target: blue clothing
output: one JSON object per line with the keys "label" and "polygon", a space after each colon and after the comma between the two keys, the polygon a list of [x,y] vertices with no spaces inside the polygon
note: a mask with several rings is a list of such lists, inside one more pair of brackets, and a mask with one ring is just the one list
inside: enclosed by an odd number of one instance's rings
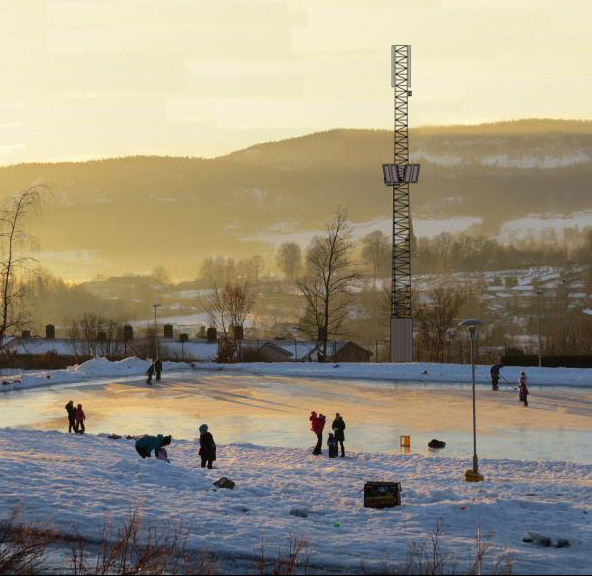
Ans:
{"label": "blue clothing", "polygon": [[135,446],[137,450],[146,453],[149,458],[153,450],[156,458],[159,449],[163,446],[164,439],[163,435],[160,434],[156,436],[145,435],[136,440]]}
{"label": "blue clothing", "polygon": [[502,367],[504,367],[504,365],[500,363],[499,363],[492,366],[490,371],[492,375],[499,375],[499,372]]}

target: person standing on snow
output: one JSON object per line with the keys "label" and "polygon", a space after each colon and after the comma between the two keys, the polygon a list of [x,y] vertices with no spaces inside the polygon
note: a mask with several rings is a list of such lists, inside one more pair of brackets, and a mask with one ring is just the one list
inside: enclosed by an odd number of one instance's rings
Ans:
{"label": "person standing on snow", "polygon": [[85,414],[80,403],[78,404],[75,413],[75,432],[81,434],[85,433],[85,424],[84,426]]}
{"label": "person standing on snow", "polygon": [[344,436],[344,432],[346,425],[343,419],[337,412],[335,418],[332,424],[332,428],[335,434],[336,448],[338,443],[341,447],[341,457],[345,457],[344,442],[345,438]]}
{"label": "person standing on snow", "polygon": [[212,465],[216,458],[216,445],[212,434],[208,430],[208,424],[202,424],[199,428],[200,436],[199,441],[200,445],[199,454],[201,458],[201,467],[205,468],[207,463],[207,469],[212,469]]}
{"label": "person standing on snow", "polygon": [[151,452],[154,451],[155,458],[158,458],[159,452],[164,446],[170,445],[172,438],[170,435],[166,436],[160,434],[156,436],[144,435],[137,439],[135,443],[135,448],[137,452],[142,458],[142,459],[151,457]]}
{"label": "person standing on snow", "polygon": [[156,375],[156,381],[160,381],[161,380],[161,376],[162,370],[163,369],[162,362],[158,356],[154,362],[154,368]]}
{"label": "person standing on snow", "polygon": [[322,414],[317,415],[316,411],[312,411],[309,419],[311,422],[311,428],[313,432],[317,435],[317,443],[313,451],[313,455],[321,455],[322,451],[322,435],[326,420],[326,417]]}
{"label": "person standing on snow", "polygon": [[505,365],[501,362],[500,362],[491,367],[490,371],[492,384],[492,390],[496,391],[499,390],[499,384],[498,386],[500,375],[500,369]]}
{"label": "person standing on snow", "polygon": [[329,458],[333,458],[337,457],[338,454],[337,441],[335,438],[333,433],[329,433],[328,436],[328,440],[327,444],[328,448],[328,454]]}
{"label": "person standing on snow", "polygon": [[523,402],[525,407],[528,407],[528,402],[527,397],[529,393],[527,386],[527,377],[525,372],[521,371],[520,375],[519,384],[519,401]]}
{"label": "person standing on snow", "polygon": [[76,410],[74,407],[74,403],[71,399],[65,406],[68,416],[68,424],[69,422],[68,432],[70,433],[74,430],[75,433],[77,431],[75,414]]}

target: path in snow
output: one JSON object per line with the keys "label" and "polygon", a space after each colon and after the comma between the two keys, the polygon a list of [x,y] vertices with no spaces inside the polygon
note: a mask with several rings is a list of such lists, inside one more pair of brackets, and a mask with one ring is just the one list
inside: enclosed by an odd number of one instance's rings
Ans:
{"label": "path in snow", "polygon": [[[129,434],[168,432],[176,438],[194,439],[201,422],[208,422],[218,442],[225,443],[247,442],[269,446],[308,447],[315,438],[309,430],[308,416],[311,409],[326,413],[330,423],[337,410],[347,419],[346,446],[353,451],[399,452],[399,435],[411,434],[413,451],[436,457],[448,456],[469,458],[472,452],[471,386],[418,383],[410,384],[374,381],[294,378],[219,372],[220,373],[190,373],[166,374],[164,381],[150,388],[139,378],[124,382],[68,384],[0,395],[0,425],[59,430],[67,430],[64,406],[69,399],[84,404],[89,432]],[[529,407],[525,408],[519,403],[515,392],[506,386],[496,393],[481,385],[478,389],[478,453],[480,457],[588,462],[592,453],[592,391],[588,389],[548,388],[544,390],[533,388]],[[426,443],[433,437],[447,441],[447,448],[441,453],[428,452]]]}

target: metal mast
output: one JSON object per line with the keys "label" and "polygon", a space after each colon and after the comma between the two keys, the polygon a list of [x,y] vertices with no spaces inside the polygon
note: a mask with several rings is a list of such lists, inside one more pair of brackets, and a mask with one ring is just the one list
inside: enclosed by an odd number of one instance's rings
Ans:
{"label": "metal mast", "polygon": [[419,171],[419,164],[409,164],[408,115],[408,98],[412,95],[410,77],[410,45],[393,45],[391,57],[391,83],[394,90],[394,165],[383,165],[385,184],[393,186],[393,236],[391,314],[390,329],[391,351],[390,356],[391,362],[411,362],[413,349],[413,332],[411,302],[410,203],[409,198],[409,183],[417,182]]}

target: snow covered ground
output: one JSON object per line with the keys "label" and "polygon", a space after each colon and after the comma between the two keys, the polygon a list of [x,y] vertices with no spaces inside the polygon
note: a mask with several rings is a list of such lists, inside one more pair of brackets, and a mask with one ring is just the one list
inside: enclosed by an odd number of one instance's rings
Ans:
{"label": "snow covered ground", "polygon": [[[476,531],[514,556],[514,574],[591,574],[592,464],[590,460],[592,370],[527,368],[532,394],[528,410],[519,405],[510,386],[491,392],[488,366],[477,366],[480,467],[487,481],[472,485],[461,480],[471,455],[470,366],[430,364],[242,364],[234,365],[166,363],[163,382],[148,388],[143,379],[148,362],[134,358],[118,362],[96,359],[68,370],[4,375],[6,393],[0,401],[0,518],[20,506],[24,519],[37,524],[49,523],[64,533],[99,537],[105,518],[123,522],[134,503],[140,503],[146,520],[163,527],[170,522],[188,530],[190,547],[216,553],[221,571],[230,567],[252,569],[250,558],[259,552],[262,541],[271,557],[291,539],[307,539],[312,566],[336,572],[359,573],[363,565],[372,569],[404,562],[410,544],[423,541],[440,524],[445,550],[456,558],[457,571],[462,572]],[[85,404],[88,431],[128,433],[172,433],[171,464],[138,458],[130,439],[109,440],[105,434],[69,435],[56,430],[64,428],[66,395]],[[346,459],[311,456],[308,410],[314,408],[330,414],[337,409],[346,416]],[[363,484],[372,480],[401,482],[404,494],[401,508],[378,510],[363,508]],[[197,425],[208,422],[220,446],[214,471],[200,469],[195,441]],[[568,548],[543,547],[521,540],[527,531],[571,540]],[[424,446],[430,437],[440,437],[449,443],[443,451],[431,454]],[[237,483],[235,490],[213,490],[212,482],[225,475]],[[411,433],[413,454],[400,453],[397,435]],[[505,367],[501,373],[513,383],[517,379],[520,367]],[[306,517],[290,515],[291,510],[305,511]]]}
{"label": "snow covered ground", "polygon": [[[226,365],[214,364],[195,364],[197,370],[235,371],[245,373],[280,375],[293,377],[355,379],[393,381],[464,383],[471,382],[471,366],[464,364],[446,364],[419,362],[398,364],[382,363],[356,363],[326,364],[314,363],[249,363]],[[525,370],[528,375],[529,386],[553,386],[592,387],[592,369],[528,367],[508,366],[502,369],[502,382],[507,381],[514,384],[518,382],[521,370]],[[482,384],[490,384],[490,365],[477,365],[475,371],[476,382]]]}
{"label": "snow covered ground", "polygon": [[[4,516],[19,505],[25,520],[50,524],[65,533],[99,537],[104,519],[123,522],[134,503],[140,502],[144,518],[160,527],[169,522],[189,530],[189,546],[217,553],[223,566],[226,555],[256,555],[263,541],[271,556],[290,538],[307,539],[313,565],[359,573],[363,562],[367,567],[404,562],[409,544],[421,541],[440,521],[445,551],[454,554],[462,574],[468,549],[477,531],[514,555],[514,574],[589,574],[592,568],[590,553],[592,546],[592,464],[495,460],[480,461],[487,481],[474,485],[462,481],[467,459],[431,458],[415,454],[395,455],[360,453],[333,460],[312,456],[308,449],[266,448],[245,444],[219,445],[219,457],[212,472],[199,467],[195,442],[177,440],[169,447],[170,465],[153,459],[140,460],[130,439],[110,440],[103,436],[79,436],[50,431],[0,429],[0,516]],[[401,508],[379,510],[363,508],[362,490],[365,480],[400,481],[404,494]],[[558,549],[521,541],[526,531],[569,539],[572,546]],[[212,482],[225,475],[237,483],[235,490],[213,490]],[[307,518],[289,514],[294,509],[305,510]]]}
{"label": "snow covered ground", "polygon": [[[292,362],[288,363],[249,363],[233,364],[164,362],[164,371],[168,373],[189,370],[285,376],[290,377],[354,379],[389,381],[466,383],[471,381],[471,367],[465,364],[413,363],[396,364],[350,363],[333,364]],[[95,358],[80,365],[76,365],[65,370],[43,371],[33,371],[18,375],[12,369],[4,379],[5,383],[0,388],[4,392],[15,390],[66,383],[82,382],[88,379],[137,377],[145,373],[149,365],[149,361],[133,358],[112,362],[104,358]],[[525,370],[529,378],[529,386],[562,386],[592,388],[592,369],[562,368],[547,368],[508,366],[502,369],[502,382],[517,383],[521,369]],[[490,382],[490,366],[478,365],[475,371],[476,383],[486,384]]]}
{"label": "snow covered ground", "polygon": [[[112,362],[105,358],[99,357],[85,362],[79,365],[70,366],[64,370],[38,370],[19,372],[13,369],[2,370],[0,378],[2,382],[0,389],[5,392],[62,384],[82,382],[92,379],[137,377],[145,374],[150,365],[149,361],[134,357]],[[191,369],[190,364],[178,362],[163,362],[163,370],[168,372]]]}

